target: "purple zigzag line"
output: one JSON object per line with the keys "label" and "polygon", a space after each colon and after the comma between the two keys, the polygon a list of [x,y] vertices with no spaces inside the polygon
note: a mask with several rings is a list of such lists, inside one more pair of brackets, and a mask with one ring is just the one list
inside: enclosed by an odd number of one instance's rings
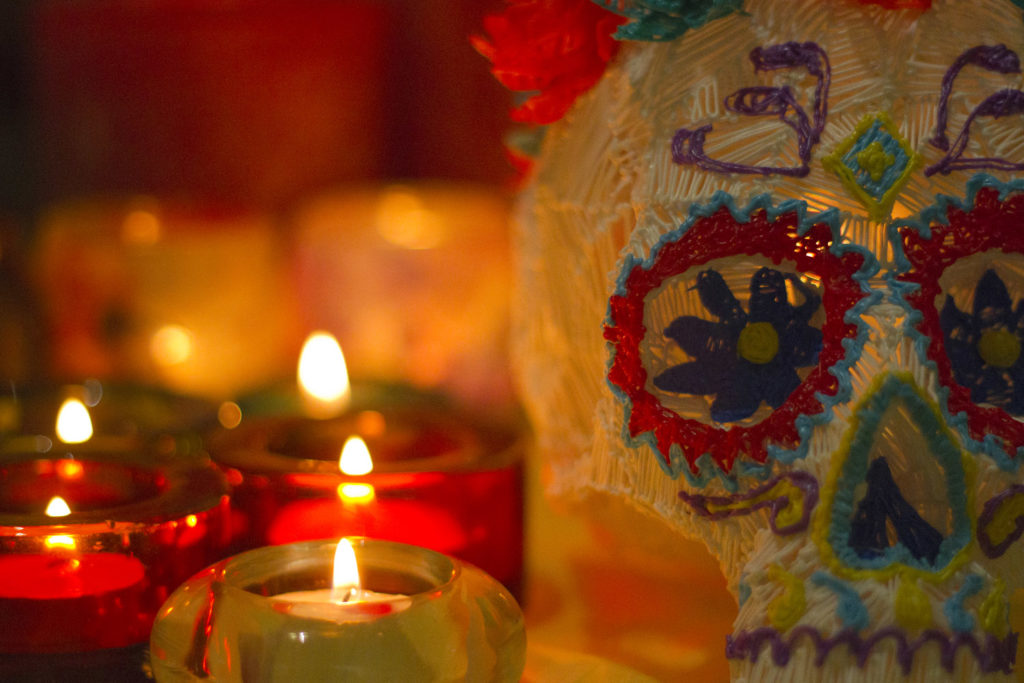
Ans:
{"label": "purple zigzag line", "polygon": [[886,638],[894,640],[897,647],[897,657],[904,675],[909,674],[916,652],[929,643],[935,643],[940,648],[942,666],[949,672],[953,671],[956,653],[959,648],[966,647],[971,651],[984,673],[1013,673],[1018,635],[1014,631],[1001,639],[987,633],[983,644],[974,634],[958,632],[951,634],[934,629],[925,631],[915,639],[910,639],[904,631],[895,627],[882,628],[864,639],[853,629],[847,629],[830,638],[811,626],[797,626],[785,636],[774,628],[765,627],[726,636],[726,656],[730,659],[747,659],[756,662],[765,644],[770,645],[773,664],[784,667],[789,661],[797,641],[802,638],[810,639],[816,650],[815,665],[821,667],[832,650],[845,645],[856,660],[858,667],[863,668],[874,647]]}
{"label": "purple zigzag line", "polygon": [[[783,473],[764,484],[745,493],[728,496],[706,496],[698,494],[690,494],[684,491],[679,492],[679,497],[698,514],[712,520],[718,520],[730,517],[746,515],[762,508],[769,508],[771,513],[769,523],[774,533],[781,535],[791,534],[804,530],[808,525],[811,513],[819,498],[819,488],[817,480],[811,474],[799,471]],[[794,523],[781,527],[777,526],[777,518],[782,509],[790,503],[789,496],[783,495],[758,502],[748,507],[727,509],[711,512],[708,504],[718,506],[731,506],[750,500],[768,491],[784,478],[789,480],[804,493],[802,517]]]}
{"label": "purple zigzag line", "polygon": [[985,504],[977,522],[977,534],[978,544],[988,558],[997,558],[1004,554],[1009,547],[1024,534],[1024,515],[1018,516],[1015,521],[1015,528],[1001,543],[994,544],[988,532],[988,527],[1002,503],[1012,497],[1024,494],[1024,485],[1015,484],[989,499]]}

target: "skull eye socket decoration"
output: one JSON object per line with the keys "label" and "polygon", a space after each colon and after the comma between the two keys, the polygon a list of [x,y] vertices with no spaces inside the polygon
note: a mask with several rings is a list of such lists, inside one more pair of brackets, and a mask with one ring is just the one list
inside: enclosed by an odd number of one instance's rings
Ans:
{"label": "skull eye socket decoration", "polygon": [[970,450],[986,453],[1005,469],[1017,469],[1017,457],[1024,448],[1024,424],[1015,418],[1024,417],[1024,359],[1020,355],[1024,336],[1024,244],[1021,218],[1024,213],[1024,183],[1001,185],[981,175],[970,183],[968,199],[963,205],[945,197],[918,222],[892,226],[897,248],[898,265],[903,272],[893,278],[894,287],[912,310],[913,322],[929,361],[935,364],[939,382],[948,392],[945,406]]}
{"label": "skull eye socket decoration", "polygon": [[[813,425],[834,402],[848,397],[849,386],[842,387],[840,365],[848,363],[844,345],[863,334],[856,316],[846,317],[851,308],[869,306],[872,299],[864,282],[878,267],[869,251],[838,241],[835,214],[806,217],[801,203],[791,202],[775,208],[763,197],[741,212],[722,194],[704,207],[693,207],[689,221],[663,238],[647,260],[627,259],[611,302],[604,335],[613,350],[608,381],[626,407],[626,437],[631,443],[650,442],[668,473],[705,477],[716,468],[728,474],[742,455],[744,466],[764,465],[771,456],[794,459]],[[708,456],[713,462],[702,468],[697,462]]]}

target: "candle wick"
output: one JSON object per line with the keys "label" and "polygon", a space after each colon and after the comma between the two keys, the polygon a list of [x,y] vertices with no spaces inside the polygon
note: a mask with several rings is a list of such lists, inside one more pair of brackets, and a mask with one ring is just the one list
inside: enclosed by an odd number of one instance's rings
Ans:
{"label": "candle wick", "polygon": [[332,601],[341,603],[345,603],[357,600],[360,596],[361,592],[359,588],[354,586],[351,586],[343,591],[337,588],[332,589]]}

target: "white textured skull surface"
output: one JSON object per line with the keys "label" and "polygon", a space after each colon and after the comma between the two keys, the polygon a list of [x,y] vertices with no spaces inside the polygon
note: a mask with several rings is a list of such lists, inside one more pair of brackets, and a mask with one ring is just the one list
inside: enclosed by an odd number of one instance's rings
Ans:
{"label": "white textured skull surface", "polygon": [[626,43],[598,83],[546,132],[536,172],[522,202],[516,360],[522,393],[554,477],[553,491],[610,493],[701,539],[719,558],[741,608],[726,649],[736,681],[1008,680],[1017,636],[1008,629],[1008,596],[1023,585],[1024,494],[1018,464],[1024,453],[1024,180],[1024,97],[1019,56],[1024,56],[1024,10],[1012,0],[935,0],[928,10],[891,10],[847,0],[745,0],[738,9],[668,41]]}

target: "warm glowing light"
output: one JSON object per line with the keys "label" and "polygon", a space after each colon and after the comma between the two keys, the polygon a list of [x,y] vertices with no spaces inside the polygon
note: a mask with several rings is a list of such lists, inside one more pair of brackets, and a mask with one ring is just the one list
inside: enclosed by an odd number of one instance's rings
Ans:
{"label": "warm glowing light", "polygon": [[348,539],[342,538],[337,545],[334,561],[332,591],[332,601],[346,602],[358,598],[361,592],[361,584],[358,570],[358,566],[353,547]]}
{"label": "warm glowing light", "polygon": [[151,245],[159,241],[161,233],[160,221],[153,213],[143,210],[136,210],[127,214],[122,224],[122,239],[126,244]]}
{"label": "warm glowing light", "polygon": [[192,333],[185,327],[178,325],[170,324],[162,327],[155,332],[150,341],[150,352],[156,364],[162,367],[168,367],[182,364],[190,359],[193,353],[193,340]]}
{"label": "warm glowing light", "polygon": [[351,389],[345,360],[337,340],[327,332],[313,332],[306,341],[301,352],[298,368],[298,382],[306,402],[307,410],[315,417],[330,417],[339,413],[348,405]]}
{"label": "warm glowing light", "polygon": [[196,515],[192,514],[187,516],[185,520],[185,525],[191,528],[196,527],[198,523],[198,519]]}
{"label": "warm glowing light", "polygon": [[360,412],[356,417],[355,431],[366,436],[381,436],[386,430],[386,420],[383,414],[378,411],[372,410],[366,410]]}
{"label": "warm glowing light", "polygon": [[50,548],[57,548],[74,549],[76,544],[74,539],[70,536],[66,535],[54,535],[46,537],[45,541],[45,545]]}
{"label": "warm glowing light", "polygon": [[339,468],[345,475],[356,476],[368,474],[373,470],[372,458],[367,445],[363,439],[357,436],[353,436],[348,438],[344,444],[339,460]]}
{"label": "warm glowing light", "polygon": [[71,511],[65,500],[59,496],[54,496],[49,502],[45,510],[45,515],[52,517],[62,517],[70,515]]}
{"label": "warm glowing light", "polygon": [[217,415],[219,423],[226,429],[234,429],[241,423],[242,417],[242,412],[240,406],[234,402],[228,401],[221,404],[218,408]]}
{"label": "warm glowing light", "polygon": [[420,198],[408,189],[395,187],[382,196],[377,207],[376,216],[377,231],[382,237],[395,246],[416,250],[431,249],[443,242],[446,236],[445,224],[439,215],[425,206]]}
{"label": "warm glowing light", "polygon": [[89,440],[93,434],[92,423],[87,409],[83,403],[77,399],[71,398],[64,401],[59,410],[56,422],[56,433],[59,439],[65,443],[82,443]]}
{"label": "warm glowing light", "polygon": [[84,467],[82,463],[76,460],[70,458],[66,458],[57,462],[56,468],[59,475],[62,479],[72,480],[81,478],[84,473]]}
{"label": "warm glowing light", "polygon": [[373,485],[362,483],[343,483],[338,486],[337,492],[339,497],[346,503],[365,504],[375,499],[375,489]]}

